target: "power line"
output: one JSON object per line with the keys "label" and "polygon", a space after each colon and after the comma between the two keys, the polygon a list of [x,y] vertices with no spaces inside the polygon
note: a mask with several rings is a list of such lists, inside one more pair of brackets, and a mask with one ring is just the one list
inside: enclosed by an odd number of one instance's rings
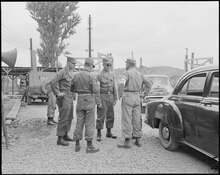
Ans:
{"label": "power line", "polygon": [[16,41],[16,40],[11,38],[7,35],[3,33],[2,32],[2,37],[3,37],[12,42],[19,45],[26,47],[28,45],[26,44],[21,44],[21,43]]}
{"label": "power line", "polygon": [[[14,42],[6,38],[2,37],[3,40],[7,43],[13,46],[16,46],[20,48],[27,49],[27,50],[30,49],[26,47],[21,45],[17,44]],[[3,43],[2,44],[3,46]]]}
{"label": "power line", "polygon": [[21,44],[14,41],[9,38],[5,35],[3,33],[2,37],[3,39],[9,42],[23,47],[27,47],[27,45]]}
{"label": "power line", "polygon": [[8,39],[12,40],[17,43],[24,45],[26,45],[26,43],[24,42],[17,41],[19,40],[15,38],[2,28],[3,30],[2,29],[2,34],[8,38]]}
{"label": "power line", "polygon": [[[2,24],[3,27],[5,28],[6,32],[7,32],[12,36],[16,38],[17,38],[17,40],[23,41],[24,40],[23,36],[22,38],[12,32],[6,27]],[[3,29],[4,28],[2,28],[2,29]],[[25,40],[26,40],[26,39],[25,38]]]}

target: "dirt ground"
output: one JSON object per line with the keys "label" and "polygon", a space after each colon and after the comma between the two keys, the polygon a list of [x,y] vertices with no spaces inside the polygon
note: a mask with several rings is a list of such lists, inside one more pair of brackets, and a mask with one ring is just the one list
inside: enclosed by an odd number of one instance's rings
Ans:
{"label": "dirt ground", "polygon": [[[85,154],[86,143],[84,139],[81,142],[81,151],[77,153],[74,150],[75,143],[71,141],[69,146],[65,147],[56,145],[56,126],[47,126],[46,121],[46,113],[47,105],[35,102],[31,105],[22,105],[18,113],[16,120],[12,121],[7,127],[9,139],[9,149],[5,148],[4,136],[2,142],[2,174],[29,174],[35,173],[40,174],[87,173],[91,174],[100,173],[153,173],[199,173],[218,174],[218,170],[211,169],[210,164],[210,159],[206,156],[194,150],[184,146],[180,147],[177,151],[173,152],[168,151],[163,148],[160,143],[158,134],[158,130],[152,129],[143,122],[143,128],[142,147],[137,147],[133,144],[131,149],[127,150],[117,148],[117,142],[122,141],[121,130],[121,115],[120,102],[119,100],[115,107],[115,122],[113,132],[119,137],[116,139],[110,139],[105,137],[106,129],[103,129],[103,142],[97,142],[94,137],[93,144],[100,148],[100,152],[93,154]],[[76,122],[75,109],[70,135],[72,137]],[[58,117],[58,112],[56,109],[55,116],[56,121]],[[6,109],[11,107],[7,105],[9,101],[6,103]],[[74,101],[74,109],[76,103]]]}

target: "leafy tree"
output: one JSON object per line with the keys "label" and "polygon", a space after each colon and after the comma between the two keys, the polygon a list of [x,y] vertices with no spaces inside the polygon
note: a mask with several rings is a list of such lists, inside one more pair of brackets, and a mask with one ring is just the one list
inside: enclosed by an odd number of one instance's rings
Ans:
{"label": "leafy tree", "polygon": [[78,13],[74,13],[78,7],[78,2],[45,2],[42,1],[38,2],[26,2],[26,9],[30,12],[30,16],[36,21],[37,21],[38,25],[37,31],[39,31],[41,40],[40,47],[36,51],[39,57],[39,63],[43,66],[47,67],[52,66],[50,67],[55,67],[56,62],[58,67],[58,58],[60,55],[68,45],[64,43],[64,40],[68,38],[75,33],[76,33],[75,29],[76,25],[80,24],[81,18]]}

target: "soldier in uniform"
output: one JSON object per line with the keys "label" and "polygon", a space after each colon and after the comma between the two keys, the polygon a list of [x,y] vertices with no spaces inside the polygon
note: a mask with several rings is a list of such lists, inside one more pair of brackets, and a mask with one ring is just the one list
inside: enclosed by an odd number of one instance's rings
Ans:
{"label": "soldier in uniform", "polygon": [[95,98],[95,96],[99,96],[99,89],[97,80],[95,75],[93,72],[94,64],[94,60],[90,58],[86,58],[88,59],[85,59],[84,70],[80,71],[79,73],[75,74],[72,83],[72,87],[71,89],[78,94],[78,96],[76,108],[77,121],[76,126],[74,133],[74,138],[76,142],[75,149],[76,152],[80,151],[81,147],[80,146],[80,140],[82,140],[82,135],[84,126],[85,124],[85,139],[87,143],[86,153],[94,153],[99,151],[99,149],[94,147],[92,143],[94,133],[95,125],[95,107],[96,103],[99,107],[101,107],[101,103],[100,98]]}
{"label": "soldier in uniform", "polygon": [[74,94],[70,91],[71,83],[73,76],[71,73],[71,71],[77,72],[76,71],[75,69],[76,59],[72,57],[67,57],[67,66],[59,71],[55,76],[50,82],[51,88],[53,92],[57,99],[57,103],[59,112],[58,122],[57,129],[57,137],[58,135],[57,145],[67,146],[70,144],[66,141],[74,141],[74,139],[72,139],[67,135],[70,130],[73,117],[73,106]]}
{"label": "soldier in uniform", "polygon": [[104,58],[103,61],[103,70],[98,74],[97,79],[99,81],[100,87],[100,96],[102,104],[102,108],[97,108],[97,118],[96,122],[97,136],[97,141],[101,141],[101,129],[103,129],[104,122],[106,119],[106,126],[107,130],[106,137],[115,139],[118,137],[112,134],[111,129],[113,128],[114,122],[114,105],[116,104],[117,100],[117,93],[115,85],[114,76],[112,72],[111,71],[112,62],[108,59]]}
{"label": "soldier in uniform", "polygon": [[127,148],[125,149],[131,148],[131,140],[132,138],[136,139],[134,144],[139,147],[141,146],[140,139],[142,135],[141,124],[141,118],[140,97],[140,92],[144,84],[146,89],[151,89],[152,84],[150,80],[149,80],[145,77],[139,72],[135,69],[136,65],[136,60],[134,59],[127,59],[126,62],[126,72],[124,73],[123,74],[121,79],[119,83],[119,92],[118,90],[119,95],[119,99],[122,98],[121,104],[122,108],[122,116],[121,120],[122,134],[125,140],[123,143],[118,143],[118,147],[121,148]]}

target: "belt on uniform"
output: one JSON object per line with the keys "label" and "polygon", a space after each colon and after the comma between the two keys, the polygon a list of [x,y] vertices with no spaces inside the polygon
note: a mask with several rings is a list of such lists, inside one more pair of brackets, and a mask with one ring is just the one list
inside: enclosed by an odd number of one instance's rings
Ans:
{"label": "belt on uniform", "polygon": [[74,93],[68,90],[62,90],[59,92],[65,93],[67,95],[72,95]]}
{"label": "belt on uniform", "polygon": [[76,92],[79,94],[94,94],[91,92]]}
{"label": "belt on uniform", "polygon": [[140,92],[135,90],[132,91],[128,90],[124,90],[124,92]]}
{"label": "belt on uniform", "polygon": [[105,91],[107,92],[100,92],[100,94],[113,94],[113,92],[109,91]]}

